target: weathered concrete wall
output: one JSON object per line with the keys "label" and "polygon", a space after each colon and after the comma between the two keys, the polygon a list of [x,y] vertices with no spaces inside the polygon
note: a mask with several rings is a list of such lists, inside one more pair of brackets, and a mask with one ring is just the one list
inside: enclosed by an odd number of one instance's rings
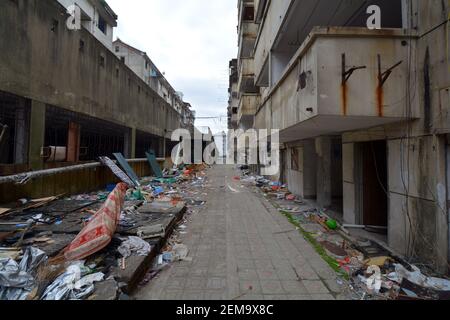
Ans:
{"label": "weathered concrete wall", "polygon": [[[293,147],[287,149],[287,162],[288,166],[287,175],[287,182],[289,190],[292,193],[302,197],[304,196],[304,186],[305,188],[304,181],[304,151],[303,147]],[[293,148],[297,149],[298,155],[298,160],[297,158],[299,168],[296,170],[291,166],[292,162],[292,150]]]}
{"label": "weathered concrete wall", "polygon": [[276,36],[285,18],[285,16],[289,8],[294,1],[292,0],[286,0],[282,1],[270,1],[269,7],[268,14],[259,32],[259,34],[255,48],[255,70],[256,78],[259,78],[265,62],[268,58]]}
{"label": "weathered concrete wall", "polygon": [[[156,135],[170,137],[170,131],[180,126],[179,115],[111,52],[89,33],[85,30],[69,31],[65,26],[67,16],[62,6],[55,1],[20,0],[16,1],[1,1],[0,6],[0,85],[0,90],[66,109],[86,114]],[[54,26],[55,31],[50,30]]]}
{"label": "weathered concrete wall", "polygon": [[445,142],[443,138],[429,136],[410,139],[409,143],[404,143],[404,140],[391,140],[388,147],[389,187],[390,196],[389,211],[389,243],[392,247],[409,256],[416,257],[423,261],[434,263],[436,267],[446,265],[447,259],[447,235],[446,191],[445,164],[446,166]]}
{"label": "weathered concrete wall", "polygon": [[352,175],[354,161],[353,154],[353,142],[377,140],[388,140],[389,229],[388,239],[389,245],[402,253],[425,263],[434,265],[438,270],[444,272],[448,271],[449,251],[449,206],[447,201],[449,192],[449,182],[445,177],[448,164],[445,153],[445,134],[450,132],[450,104],[449,100],[450,74],[449,58],[446,52],[446,46],[449,40],[447,30],[448,24],[441,24],[448,19],[450,3],[443,1],[414,1],[413,14],[411,25],[418,28],[421,37],[417,44],[417,57],[411,61],[411,79],[409,83],[411,98],[406,95],[402,105],[406,113],[409,104],[416,104],[419,120],[399,125],[389,125],[344,134],[344,218],[347,223],[357,223],[355,187]]}
{"label": "weathered concrete wall", "polygon": [[[65,196],[69,196],[75,194],[85,193],[103,189],[110,183],[117,183],[118,180],[107,167],[101,167],[95,168],[63,173],[36,179],[24,185],[4,184],[0,184],[0,203],[14,203],[21,198],[39,198],[64,194]],[[145,159],[145,161],[129,163],[139,177],[149,176],[152,172],[148,163]],[[51,168],[49,164],[44,168]]]}

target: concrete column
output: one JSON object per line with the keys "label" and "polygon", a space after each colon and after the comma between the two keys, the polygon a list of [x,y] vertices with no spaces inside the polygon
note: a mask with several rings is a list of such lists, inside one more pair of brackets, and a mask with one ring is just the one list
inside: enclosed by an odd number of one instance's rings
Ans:
{"label": "concrete column", "polygon": [[80,148],[80,125],[76,123],[72,122],[69,123],[68,131],[67,152],[67,159],[65,159],[69,162],[78,162],[79,160]]}
{"label": "concrete column", "polygon": [[448,244],[448,254],[447,259],[450,264],[450,134],[448,135],[447,135],[446,156],[446,161],[447,181],[447,206],[448,220],[447,218],[448,224],[448,228],[447,232],[448,234],[447,238]]}
{"label": "concrete column", "polygon": [[344,222],[351,224],[357,224],[361,221],[357,217],[356,201],[355,162],[355,143],[348,143],[343,145],[343,208]]}
{"label": "concrete column", "polygon": [[331,206],[332,202],[332,197],[331,170],[331,137],[321,137],[316,139],[315,144],[316,144],[317,162],[317,199],[318,205],[325,208]]}
{"label": "concrete column", "polygon": [[19,104],[16,110],[15,117],[15,133],[14,156],[14,162],[17,164],[24,164],[28,162],[28,139],[29,135],[28,118],[28,111],[25,106],[26,100],[24,99],[19,99]]}
{"label": "concrete column", "polygon": [[315,148],[314,140],[309,140],[304,142],[303,153],[303,174],[304,184],[303,182],[304,190],[304,199],[312,199],[316,198],[317,190],[317,156]]}
{"label": "concrete column", "polygon": [[127,158],[131,159],[135,158],[136,154],[136,128],[131,128],[126,132],[125,136],[124,151],[124,156]]}
{"label": "concrete column", "polygon": [[33,100],[31,103],[30,124],[29,163],[32,170],[38,170],[43,169],[43,159],[41,156],[41,151],[44,146],[45,140],[45,129],[46,107],[45,103]]}
{"label": "concrete column", "polygon": [[131,153],[130,158],[133,159],[136,157],[136,128],[132,127],[134,128],[131,128],[131,149],[130,147]]}
{"label": "concrete column", "polygon": [[160,142],[159,147],[160,155],[161,153],[164,158],[167,156],[167,139],[164,137],[163,136],[161,143]]}

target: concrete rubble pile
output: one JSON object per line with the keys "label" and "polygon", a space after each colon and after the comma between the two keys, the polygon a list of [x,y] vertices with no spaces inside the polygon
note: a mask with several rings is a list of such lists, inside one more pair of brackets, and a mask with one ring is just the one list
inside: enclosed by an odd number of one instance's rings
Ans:
{"label": "concrete rubble pile", "polygon": [[333,213],[325,209],[315,207],[315,204],[290,193],[287,186],[277,181],[272,181],[261,176],[252,175],[247,168],[239,167],[241,175],[232,178],[244,185],[252,188],[278,209],[281,214],[285,215],[296,228],[338,275],[337,284],[341,287],[345,299],[360,300],[446,300],[450,299],[450,280],[440,277],[431,270],[421,270],[373,239],[352,236],[345,227],[332,218]]}
{"label": "concrete rubble pile", "polygon": [[[177,235],[182,233],[191,216],[197,213],[205,202],[202,188],[206,181],[206,165],[182,166],[166,171],[164,178],[142,178],[139,187],[130,187],[123,183],[108,185],[105,190],[67,197],[59,196],[35,200],[21,199],[15,204],[7,204],[8,210],[0,214],[0,300],[103,300],[130,299],[129,296],[143,280],[157,267],[178,260],[187,259],[188,249],[177,241]],[[122,199],[117,193],[117,188],[125,186]],[[117,211],[116,221],[105,219],[115,215]]]}

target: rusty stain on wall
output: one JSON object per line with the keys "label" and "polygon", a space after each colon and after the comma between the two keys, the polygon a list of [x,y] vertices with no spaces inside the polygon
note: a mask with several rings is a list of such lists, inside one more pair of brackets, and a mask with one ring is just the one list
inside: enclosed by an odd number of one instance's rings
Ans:
{"label": "rusty stain on wall", "polygon": [[[378,85],[376,91],[377,109],[377,113],[379,117],[383,117],[384,115],[383,103],[384,101],[384,94],[383,87],[382,85]],[[380,81],[379,83],[381,83]]]}
{"label": "rusty stain on wall", "polygon": [[342,112],[345,117],[347,114],[347,100],[348,90],[347,86],[345,82],[344,81],[341,85],[341,89],[342,107]]}

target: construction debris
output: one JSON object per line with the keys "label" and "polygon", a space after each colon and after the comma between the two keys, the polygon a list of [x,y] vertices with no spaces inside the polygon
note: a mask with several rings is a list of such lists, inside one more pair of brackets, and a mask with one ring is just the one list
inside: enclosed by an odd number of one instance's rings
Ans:
{"label": "construction debris", "polygon": [[164,172],[163,178],[143,178],[137,183],[111,161],[106,161],[110,166],[112,162],[114,173],[127,182],[116,185],[107,185],[105,190],[66,197],[58,196],[33,200],[22,199],[15,204],[2,206],[0,221],[0,299],[16,300],[20,299],[45,300],[88,299],[97,300],[122,298],[128,296],[141,281],[148,279],[148,274],[159,274],[165,267],[154,267],[163,255],[165,265],[188,259],[188,248],[176,240],[177,235],[184,230],[177,224],[187,225],[190,216],[198,212],[205,203],[201,190],[206,183],[205,165],[180,166]]}
{"label": "construction debris", "polygon": [[260,193],[292,221],[303,235],[338,274],[338,280],[344,287],[345,298],[356,300],[433,300],[450,298],[450,280],[425,275],[418,267],[410,264],[373,240],[351,237],[346,229],[365,229],[372,232],[379,232],[386,228],[374,226],[358,225],[342,225],[336,220],[330,217],[331,213],[322,208],[317,208],[311,203],[292,194],[285,185],[277,181],[272,181],[260,176],[252,176],[248,170],[244,169],[240,177],[232,177],[233,181],[249,187],[254,187],[256,192]]}

